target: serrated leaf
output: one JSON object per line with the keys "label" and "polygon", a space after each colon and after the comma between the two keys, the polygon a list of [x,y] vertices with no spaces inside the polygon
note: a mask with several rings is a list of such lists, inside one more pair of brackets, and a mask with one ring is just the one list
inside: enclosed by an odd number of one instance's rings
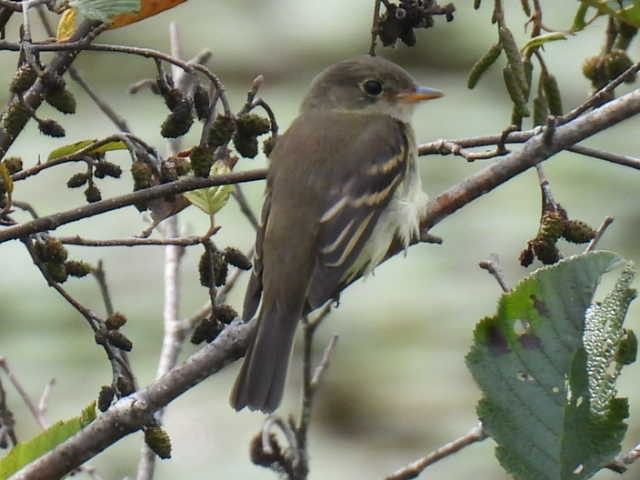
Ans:
{"label": "serrated leaf", "polygon": [[52,449],[79,431],[93,421],[96,417],[95,402],[91,402],[82,412],[80,416],[64,421],[60,421],[53,425],[43,432],[30,440],[18,444],[4,457],[0,461],[0,480],[4,480],[23,467]]}
{"label": "serrated leaf", "polygon": [[529,50],[539,47],[547,43],[556,41],[561,40],[567,40],[568,36],[566,33],[560,32],[553,32],[534,37],[529,40],[525,44],[521,49],[523,55],[527,55]]}
{"label": "serrated leaf", "polygon": [[131,13],[140,11],[141,5],[141,0],[73,0],[68,3],[71,7],[75,8],[78,14],[83,17],[90,20],[96,20],[104,22],[115,16],[120,14]]}
{"label": "serrated leaf", "polygon": [[[191,203],[200,209],[205,213],[209,215],[213,215],[222,209],[226,204],[230,195],[234,188],[234,185],[222,185],[200,189],[184,193],[184,197]],[[231,169],[222,163],[218,162],[212,166],[210,173],[211,176],[229,173]]]}
{"label": "serrated leaf", "polygon": [[[57,159],[61,157],[73,154],[94,143],[98,140],[96,139],[92,139],[88,140],[84,140],[80,141],[60,147],[54,150],[49,154],[48,159],[49,161]],[[123,141],[117,140],[106,143],[88,151],[86,155],[104,153],[108,151],[119,150],[127,150],[127,146]]]}
{"label": "serrated leaf", "polygon": [[[497,316],[483,319],[476,327],[473,346],[467,357],[467,363],[484,396],[478,406],[478,413],[486,429],[498,444],[496,455],[503,467],[520,480],[579,480],[591,477],[618,452],[626,427],[623,421],[627,414],[626,400],[610,397],[604,411],[595,414],[591,408],[590,378],[587,367],[588,354],[583,343],[586,314],[601,276],[621,262],[621,258],[610,252],[594,252],[569,258],[553,266],[539,269],[500,299]],[[626,310],[621,308],[614,315],[623,317]]]}

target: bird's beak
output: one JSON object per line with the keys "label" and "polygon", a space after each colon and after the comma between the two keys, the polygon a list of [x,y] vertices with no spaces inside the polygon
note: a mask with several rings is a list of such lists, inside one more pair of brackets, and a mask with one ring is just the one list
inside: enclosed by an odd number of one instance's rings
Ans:
{"label": "bird's beak", "polygon": [[421,86],[417,86],[415,90],[410,92],[404,92],[397,95],[398,100],[409,103],[415,103],[427,100],[439,98],[444,95],[441,91],[427,87]]}

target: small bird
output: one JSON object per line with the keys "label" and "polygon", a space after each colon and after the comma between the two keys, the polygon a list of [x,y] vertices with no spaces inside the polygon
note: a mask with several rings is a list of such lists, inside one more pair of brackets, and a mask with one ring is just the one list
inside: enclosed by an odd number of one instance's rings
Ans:
{"label": "small bird", "polygon": [[414,107],[420,101],[442,97],[441,91],[417,85],[405,70],[388,60],[366,55],[343,61],[328,67],[315,78],[301,106],[300,113],[290,127],[277,141],[271,156],[260,229],[257,234],[254,267],[244,301],[243,319],[248,322],[260,307],[255,332],[231,395],[231,406],[237,410],[244,408],[272,413],[281,402],[293,340],[298,322],[303,316],[330,300],[336,300],[341,290],[359,274],[368,274],[383,260],[395,236],[406,246],[419,232],[419,219],[425,212],[428,196],[423,192],[417,164],[417,152],[413,129],[410,122]]}

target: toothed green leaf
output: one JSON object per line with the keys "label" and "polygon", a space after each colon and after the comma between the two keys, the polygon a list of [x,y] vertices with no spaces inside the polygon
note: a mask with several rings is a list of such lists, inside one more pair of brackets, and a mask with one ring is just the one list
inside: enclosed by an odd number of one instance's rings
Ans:
{"label": "toothed green leaf", "polygon": [[591,477],[617,454],[627,426],[624,422],[628,412],[626,399],[616,398],[615,381],[620,371],[620,350],[625,348],[626,331],[621,327],[627,308],[635,292],[628,288],[634,273],[628,265],[612,293],[600,304],[592,304],[592,298],[603,274],[621,263],[622,259],[611,252],[594,252],[569,258],[553,266],[539,269],[500,299],[497,315],[481,320],[475,329],[474,342],[466,361],[484,396],[478,406],[478,414],[488,432],[497,443],[496,456],[505,469],[519,480],[581,480]]}

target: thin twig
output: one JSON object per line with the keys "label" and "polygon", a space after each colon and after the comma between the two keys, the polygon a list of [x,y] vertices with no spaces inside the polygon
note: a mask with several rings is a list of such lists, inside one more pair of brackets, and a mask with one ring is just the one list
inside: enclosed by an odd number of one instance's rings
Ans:
{"label": "thin twig", "polygon": [[55,384],[55,378],[51,378],[47,383],[44,388],[41,396],[38,403],[38,410],[44,419],[46,420],[46,414],[48,410],[49,401],[50,395]]}
{"label": "thin twig", "polygon": [[43,430],[47,428],[47,422],[34,402],[24,388],[18,378],[10,367],[8,361],[4,356],[0,356],[0,367],[5,373],[27,407],[38,424]]}
{"label": "thin twig", "polygon": [[[225,93],[225,88],[221,80],[205,66],[197,63],[191,64],[159,51],[147,48],[117,45],[101,44],[92,44],[83,39],[76,41],[71,41],[63,43],[53,43],[49,42],[41,43],[35,43],[31,45],[33,52],[54,51],[52,52],[71,51],[76,53],[80,51],[95,51],[113,53],[121,53],[140,56],[160,60],[180,68],[189,74],[194,70],[198,71],[214,84],[217,90],[220,94],[220,100],[226,115],[231,116],[231,109]],[[0,41],[0,50],[20,51],[20,44],[4,41]]]}
{"label": "thin twig", "polygon": [[[307,434],[310,423],[314,397],[317,391],[314,379],[317,375],[318,379],[322,375],[322,371],[314,372],[312,354],[313,341],[316,330],[323,320],[328,316],[332,309],[331,303],[327,303],[323,309],[316,315],[314,319],[305,319],[303,328],[304,336],[303,365],[303,393],[300,417],[296,433],[297,437],[297,446],[300,451],[303,458],[307,458]],[[331,340],[325,352],[327,356],[331,354],[338,338]],[[326,363],[322,370],[324,370],[328,364],[328,357]],[[323,355],[323,360],[320,365],[325,361]]]}
{"label": "thin twig", "polygon": [[259,222],[256,215],[248,201],[245,195],[243,190],[240,185],[236,185],[232,194],[239,206],[241,211],[255,230],[259,230]]}
{"label": "thin twig", "polygon": [[15,446],[19,441],[15,432],[15,417],[12,411],[7,407],[7,396],[1,380],[0,378],[0,448],[6,448],[7,444],[6,438],[8,438],[11,444]]}
{"label": "thin twig", "polygon": [[11,10],[17,12],[21,12],[23,8],[20,2],[9,0],[0,0],[0,6]]}
{"label": "thin twig", "polygon": [[11,239],[15,239],[35,233],[52,230],[62,225],[141,202],[202,188],[261,180],[266,177],[266,169],[256,169],[217,175],[205,178],[197,177],[188,177],[172,182],[155,186],[68,210],[0,230],[0,243]]}
{"label": "thin twig", "polygon": [[[419,155],[429,155],[433,154],[448,155],[455,155],[474,160],[481,158],[486,158],[491,154],[495,153],[495,150],[478,154],[466,149],[486,146],[497,145],[501,138],[499,135],[492,135],[453,140],[442,139],[422,144],[418,146]],[[633,157],[615,154],[580,145],[574,145],[566,148],[566,150],[604,160],[621,165],[630,167],[636,169],[640,169],[640,159]],[[505,143],[523,143],[541,132],[540,126],[530,130],[509,133],[504,139]]]}
{"label": "thin twig", "polygon": [[174,238],[143,238],[109,239],[105,240],[91,239],[87,239],[77,235],[70,237],[57,237],[63,244],[90,247],[124,247],[147,246],[162,246],[173,245],[185,247],[201,244],[203,238],[199,236],[194,236]]}
{"label": "thin twig", "polygon": [[[116,111],[103,99],[96,92],[84,79],[74,66],[70,66],[68,72],[71,78],[82,88],[98,107],[114,124],[121,132],[130,132],[128,125],[124,119],[116,113]],[[47,33],[50,37],[54,37],[55,33],[42,6],[38,6],[37,11],[39,18]]]}
{"label": "thin twig", "polygon": [[[160,378],[171,370],[176,365],[185,340],[185,332],[181,327],[179,316],[180,300],[180,267],[184,252],[184,247],[174,244],[165,245],[164,268],[163,340],[158,363],[156,378]],[[156,461],[156,455],[146,443],[143,443],[137,471],[136,480],[153,480]],[[171,51],[172,56],[179,59],[181,55],[180,33],[175,22],[171,22],[169,28]],[[162,232],[165,239],[172,239],[179,236],[179,225],[178,215],[173,215],[164,222]],[[185,90],[189,76],[174,65],[172,69],[172,76],[173,84],[181,91]],[[170,157],[178,154],[181,147],[181,141],[177,139],[172,139],[167,142]],[[155,413],[155,420],[161,424],[165,409],[161,408]]]}
{"label": "thin twig", "polygon": [[594,250],[596,246],[608,228],[614,221],[614,217],[608,215],[603,221],[596,231],[596,235],[594,237],[590,242],[584,252],[589,252]]}
{"label": "thin twig", "polygon": [[386,477],[385,480],[406,480],[415,478],[429,466],[447,457],[452,455],[474,443],[482,441],[486,439],[487,435],[481,424],[479,424],[474,427],[465,435],[441,447],[422,458],[417,460],[403,468]]}
{"label": "thin twig", "polygon": [[369,51],[369,55],[374,56],[376,53],[377,39],[379,32],[379,20],[380,14],[381,0],[375,0],[373,17],[371,31],[371,39]]}
{"label": "thin twig", "polygon": [[[93,142],[78,150],[72,153],[49,160],[45,162],[39,163],[32,167],[27,169],[21,170],[12,175],[13,181],[19,181],[35,175],[46,169],[65,163],[77,161],[81,161],[86,162],[87,156],[100,147],[116,141],[121,141],[126,144],[133,143],[138,145],[149,154],[154,150],[141,139],[131,134],[118,133]],[[135,154],[134,147],[129,147],[132,160],[135,160]]]}
{"label": "thin twig", "polygon": [[106,278],[106,273],[104,269],[104,265],[102,260],[99,260],[96,268],[91,271],[98,284],[100,291],[105,307],[106,316],[110,316],[114,313],[114,309]]}
{"label": "thin twig", "polygon": [[591,147],[579,145],[576,145],[567,149],[569,151],[583,155],[603,160],[623,166],[625,166],[640,170],[640,158],[616,154],[596,149]]}
{"label": "thin twig", "polygon": [[511,290],[510,289],[505,281],[503,273],[500,267],[499,261],[497,256],[492,254],[490,259],[483,261],[479,263],[479,267],[489,272],[493,276],[500,286],[503,292],[507,292]]}
{"label": "thin twig", "polygon": [[557,119],[558,124],[564,124],[573,120],[587,111],[601,104],[603,100],[609,99],[616,87],[617,87],[640,70],[640,62],[637,62],[626,70],[621,74],[602,88],[593,94],[588,100],[565,115]]}
{"label": "thin twig", "polygon": [[[99,333],[104,322],[88,308],[83,305],[63,288],[59,283],[54,280],[41,260],[36,253],[32,238],[26,237],[21,239],[27,250],[32,260],[50,287],[60,294],[64,300],[83,316],[91,328],[95,333]],[[129,380],[132,385],[136,384],[135,378],[129,366],[127,358],[124,352],[114,347],[105,341],[99,343],[104,350],[111,365],[114,377],[114,382],[117,377],[122,376]]]}
{"label": "thin twig", "polygon": [[311,386],[315,392],[319,386],[321,381],[329,366],[330,361],[333,354],[337,345],[338,339],[338,335],[333,335],[324,350],[320,361],[314,370],[311,380]]}

